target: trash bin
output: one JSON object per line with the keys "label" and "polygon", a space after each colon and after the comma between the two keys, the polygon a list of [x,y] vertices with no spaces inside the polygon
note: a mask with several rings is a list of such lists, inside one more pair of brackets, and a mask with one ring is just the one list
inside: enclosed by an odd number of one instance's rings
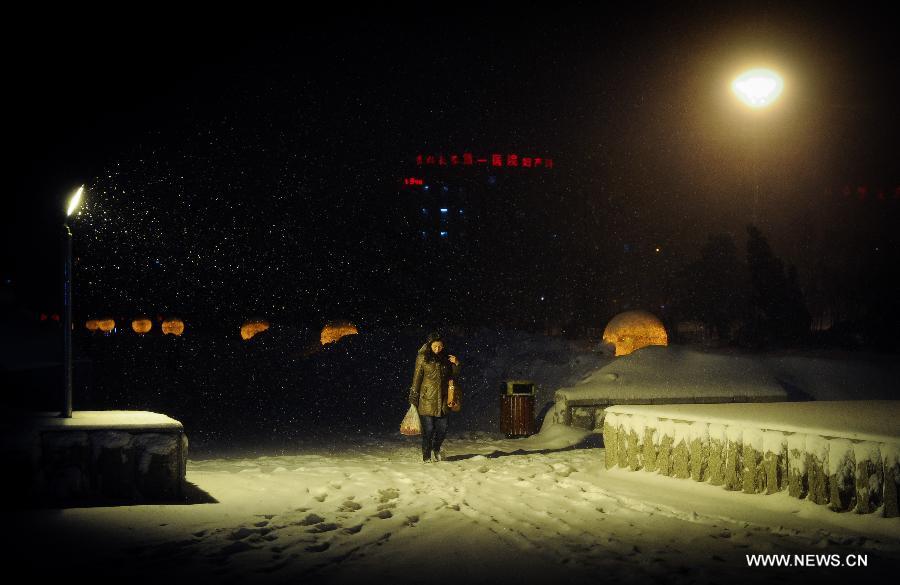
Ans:
{"label": "trash bin", "polygon": [[535,433],[534,405],[535,401],[535,384],[529,380],[507,380],[501,386],[502,391],[501,398],[501,431],[509,438],[520,436],[528,436]]}

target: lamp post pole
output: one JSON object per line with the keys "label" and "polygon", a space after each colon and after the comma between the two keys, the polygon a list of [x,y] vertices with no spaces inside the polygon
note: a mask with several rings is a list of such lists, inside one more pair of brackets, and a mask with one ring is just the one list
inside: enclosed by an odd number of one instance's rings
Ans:
{"label": "lamp post pole", "polygon": [[752,175],[754,194],[752,214],[752,223],[759,228],[758,217],[758,213],[760,194],[759,161],[759,132],[758,127],[754,126],[751,130],[751,137]]}
{"label": "lamp post pole", "polygon": [[63,387],[64,391],[63,406],[60,416],[64,418],[72,418],[72,410],[73,365],[72,354],[72,268],[73,264],[72,253],[72,233],[67,221],[64,225],[63,243],[64,251],[64,264],[63,303],[64,308],[63,331]]}
{"label": "lamp post pole", "polygon": [[[778,74],[771,70],[758,68],[747,71],[738,76],[732,83],[732,89],[739,98],[748,106],[754,110],[765,108],[778,98],[784,88],[784,82]],[[758,125],[755,119],[751,123],[750,133],[752,165],[753,195],[753,205],[752,218],[753,224],[757,224],[760,193],[759,166],[759,156],[760,142]]]}
{"label": "lamp post pole", "polygon": [[73,411],[73,354],[72,349],[73,315],[72,309],[73,263],[72,232],[69,225],[69,219],[78,208],[81,201],[84,188],[82,185],[70,198],[67,207],[66,216],[63,226],[63,251],[64,255],[63,304],[64,309],[63,328],[63,401],[60,418],[71,418]]}

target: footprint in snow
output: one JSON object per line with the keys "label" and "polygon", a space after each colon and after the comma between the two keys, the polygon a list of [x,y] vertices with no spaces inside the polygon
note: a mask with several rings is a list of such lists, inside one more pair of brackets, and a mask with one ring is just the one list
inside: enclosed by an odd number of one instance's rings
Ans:
{"label": "footprint in snow", "polygon": [[338,509],[339,511],[346,512],[354,512],[359,510],[363,507],[361,505],[351,500],[346,500]]}
{"label": "footprint in snow", "polygon": [[390,510],[386,509],[381,511],[374,515],[375,516],[381,519],[386,519],[390,518],[394,515],[393,514]]}
{"label": "footprint in snow", "polygon": [[333,523],[321,523],[314,526],[306,532],[316,533],[320,533],[332,531],[338,529],[340,525]]}
{"label": "footprint in snow", "polygon": [[325,542],[320,544],[307,546],[305,550],[309,552],[323,552],[330,547],[330,543]]}
{"label": "footprint in snow", "polygon": [[354,534],[358,533],[362,530],[363,526],[364,525],[360,524],[354,526],[343,529],[342,533],[347,534]]}
{"label": "footprint in snow", "polygon": [[380,495],[379,500],[381,503],[385,503],[393,499],[398,499],[400,494],[398,490],[394,488],[388,488],[386,489],[379,490]]}
{"label": "footprint in snow", "polygon": [[232,540],[241,540],[256,532],[246,527],[241,527],[230,534],[228,538]]}
{"label": "footprint in snow", "polygon": [[317,524],[324,522],[324,518],[321,517],[315,514],[309,514],[303,519],[295,523],[295,525],[303,526],[307,526]]}
{"label": "footprint in snow", "polygon": [[226,546],[221,549],[220,552],[223,556],[228,556],[256,548],[246,542],[242,541],[237,541]]}

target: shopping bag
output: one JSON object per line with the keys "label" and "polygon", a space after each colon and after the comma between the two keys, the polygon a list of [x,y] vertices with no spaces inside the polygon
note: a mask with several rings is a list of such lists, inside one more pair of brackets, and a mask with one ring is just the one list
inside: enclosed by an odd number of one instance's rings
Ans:
{"label": "shopping bag", "polygon": [[415,406],[411,405],[400,425],[400,432],[404,435],[412,436],[421,434],[421,429],[419,416]]}
{"label": "shopping bag", "polygon": [[454,412],[459,412],[461,408],[461,390],[454,380],[450,380],[448,388],[448,407]]}

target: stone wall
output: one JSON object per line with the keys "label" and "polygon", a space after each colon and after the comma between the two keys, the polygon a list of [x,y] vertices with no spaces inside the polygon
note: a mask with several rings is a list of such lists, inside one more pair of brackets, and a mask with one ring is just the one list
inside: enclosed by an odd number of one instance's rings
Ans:
{"label": "stone wall", "polygon": [[154,431],[142,430],[61,430],[43,430],[35,434],[29,469],[31,498],[38,502],[81,502],[97,500],[139,502],[154,501],[176,501],[182,498],[186,471],[188,441],[183,431],[164,429]]}
{"label": "stone wall", "polygon": [[793,497],[809,500],[835,511],[854,511],[858,513],[872,513],[879,509],[885,517],[898,517],[898,488],[900,484],[900,443],[858,440],[844,438],[707,422],[670,419],[606,411],[602,424],[607,468],[619,467],[708,483],[744,493],[765,494],[786,491]]}

